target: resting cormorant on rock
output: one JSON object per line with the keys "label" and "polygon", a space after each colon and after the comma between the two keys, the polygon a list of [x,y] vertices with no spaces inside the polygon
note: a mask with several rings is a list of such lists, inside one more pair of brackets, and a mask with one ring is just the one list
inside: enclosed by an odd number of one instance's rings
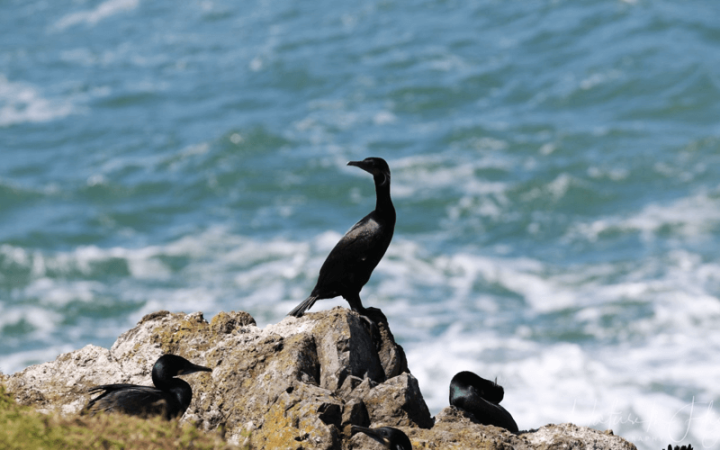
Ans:
{"label": "resting cormorant on rock", "polygon": [[91,400],[82,412],[92,414],[99,411],[106,412],[116,412],[144,417],[161,415],[167,420],[182,416],[190,404],[192,397],[192,391],[190,386],[187,382],[175,377],[200,371],[212,372],[212,369],[194,364],[179,356],[167,354],[160,357],[153,366],[152,373],[152,379],[155,387],[126,384],[116,384],[95,386],[88,391],[92,393],[103,392],[99,396]]}
{"label": "resting cormorant on rock", "polygon": [[321,268],[317,283],[309,297],[292,310],[288,315],[300,317],[318,300],[341,296],[348,301],[352,310],[363,314],[365,310],[362,304],[359,294],[362,288],[368,281],[373,271],[384,255],[392,239],[396,217],[395,210],[391,200],[390,191],[391,178],[389,166],[383,158],[369,157],[362,161],[352,161],[347,164],[358,167],[373,174],[377,197],[375,210],[356,223],[335,246],[328,256]]}
{"label": "resting cormorant on rock", "polygon": [[406,434],[400,430],[389,427],[385,427],[372,429],[353,425],[351,428],[353,432],[361,432],[384,445],[385,449],[396,450],[412,450],[412,445]]}
{"label": "resting cormorant on rock", "polygon": [[471,372],[465,371],[455,375],[451,382],[449,399],[450,405],[471,413],[481,424],[498,426],[517,433],[518,428],[510,413],[499,405],[504,396],[504,389],[496,383],[486,380]]}

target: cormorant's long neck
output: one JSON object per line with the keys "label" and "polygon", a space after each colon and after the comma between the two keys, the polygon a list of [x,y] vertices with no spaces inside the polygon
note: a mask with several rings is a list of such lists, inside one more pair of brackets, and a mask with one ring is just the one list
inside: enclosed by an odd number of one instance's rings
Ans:
{"label": "cormorant's long neck", "polygon": [[163,391],[168,391],[172,385],[170,382],[173,378],[166,375],[165,371],[161,369],[159,370],[154,366],[152,373],[152,380],[155,387]]}
{"label": "cormorant's long neck", "polygon": [[153,372],[153,382],[158,389],[164,392],[171,394],[174,398],[176,402],[169,402],[166,406],[167,410],[165,412],[166,419],[182,416],[191,403],[192,397],[192,390],[190,385],[182,379],[176,378],[171,378],[167,379],[161,376],[157,376]]}
{"label": "cormorant's long neck", "polygon": [[[187,403],[189,404],[192,394],[190,386],[188,383],[181,379],[170,376],[164,371],[156,371],[154,370],[152,374],[152,379],[155,387],[162,391],[175,393],[183,391],[187,396]],[[184,402],[180,399],[181,403]]]}
{"label": "cormorant's long neck", "polygon": [[382,174],[374,176],[374,179],[376,191],[376,206],[375,211],[384,218],[393,222],[395,222],[395,210],[391,200],[390,189],[390,177]]}
{"label": "cormorant's long neck", "polygon": [[176,397],[180,404],[181,408],[177,413],[181,416],[189,406],[191,402],[192,398],[192,391],[191,387],[188,383],[183,380],[178,378],[175,378],[170,381],[172,385],[169,389]]}

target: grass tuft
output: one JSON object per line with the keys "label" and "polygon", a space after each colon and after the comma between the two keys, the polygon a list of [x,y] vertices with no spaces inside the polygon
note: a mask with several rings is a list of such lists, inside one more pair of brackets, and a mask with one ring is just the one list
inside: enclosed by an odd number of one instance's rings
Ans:
{"label": "grass tuft", "polygon": [[[217,433],[208,433],[202,432],[192,425],[181,425],[176,421],[165,421],[160,418],[145,419],[117,414],[100,414],[92,417],[86,416],[64,417],[58,414],[45,415],[30,408],[18,405],[5,391],[4,387],[0,386],[0,448],[10,450],[62,450],[66,449],[89,450],[143,450],[152,449],[161,450],[170,449],[221,450],[239,448],[226,443]],[[249,446],[242,449],[249,450]]]}

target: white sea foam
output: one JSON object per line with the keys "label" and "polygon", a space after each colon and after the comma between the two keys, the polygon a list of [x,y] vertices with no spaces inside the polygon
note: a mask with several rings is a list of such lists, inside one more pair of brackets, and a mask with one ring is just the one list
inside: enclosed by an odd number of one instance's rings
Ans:
{"label": "white sea foam", "polygon": [[[705,262],[688,251],[674,251],[662,259],[650,259],[626,273],[626,268],[607,265],[578,266],[561,271],[538,260],[479,255],[469,250],[440,255],[431,255],[416,242],[396,237],[385,258],[376,270],[375,283],[367,287],[388,298],[402,297],[404,292],[421,291],[428,286],[441,286],[453,301],[468,301],[478,295],[476,284],[497,285],[523,299],[527,307],[540,312],[558,310],[572,306],[584,309],[577,318],[590,321],[600,313],[592,307],[630,300],[653,302],[658,306],[656,320],[672,316],[672,320],[701,321],[720,314],[720,307],[713,307],[715,296],[710,294],[720,283],[720,265]],[[93,246],[80,247],[70,252],[43,254],[8,245],[0,246],[0,251],[5,263],[29,268],[34,281],[25,288],[25,294],[61,302],[63,298],[74,298],[86,301],[92,298],[92,291],[102,288],[102,283],[84,280],[71,281],[73,288],[63,296],[50,292],[59,287],[48,277],[49,273],[77,273],[94,277],[97,264],[117,260],[126,264],[131,279],[166,280],[174,276],[164,257],[185,257],[189,260],[180,273],[183,278],[228,281],[245,292],[270,282],[285,286],[287,294],[299,278],[311,283],[327,253],[342,235],[336,232],[322,233],[309,242],[295,242],[284,240],[261,242],[228,233],[225,229],[217,227],[195,236],[187,236],[165,245],[130,249],[117,247],[105,249]],[[698,308],[684,307],[682,315],[663,313],[661,306],[686,303],[689,295]],[[656,277],[659,270],[665,271],[660,278]],[[617,279],[609,283],[606,278]]]}
{"label": "white sea foam", "polygon": [[6,77],[0,74],[0,127],[30,122],[45,122],[64,117],[74,112],[73,104],[63,100],[50,100],[42,96],[36,88],[26,83],[9,81]]}
{"label": "white sea foam", "polygon": [[50,334],[63,319],[62,315],[37,306],[26,306],[9,306],[1,308],[0,323],[0,329],[10,325],[16,325],[23,322],[33,328],[32,335],[33,339],[42,339],[48,337]]}
{"label": "white sea foam", "polygon": [[[451,218],[456,219],[462,211],[472,210],[473,212],[480,210],[486,214],[496,216],[500,214],[502,210],[496,206],[509,203],[505,194],[510,185],[504,182],[483,180],[475,176],[476,171],[484,169],[508,169],[512,164],[511,160],[493,152],[485,152],[470,161],[465,161],[461,164],[447,164],[446,158],[452,158],[452,155],[425,155],[408,157],[393,161],[393,197],[401,201],[405,198],[423,198],[434,197],[445,190],[458,191],[458,202],[449,204],[447,208]],[[485,139],[477,145],[487,149],[495,149],[504,144],[502,141]]]}
{"label": "white sea foam", "polygon": [[646,240],[653,240],[660,231],[667,228],[671,228],[675,235],[688,239],[698,239],[709,238],[711,234],[720,224],[720,200],[716,195],[712,195],[706,192],[701,192],[665,204],[653,203],[642,208],[639,212],[623,217],[613,216],[575,225],[569,232],[569,238],[575,238],[581,236],[591,241],[597,241],[602,234],[610,232],[637,232]]}
{"label": "white sea foam", "polygon": [[35,280],[28,285],[23,291],[23,298],[34,298],[39,299],[40,303],[44,305],[64,306],[73,301],[92,302],[96,297],[98,292],[102,292],[106,286],[96,281],[76,280],[72,281],[62,280],[56,280],[44,277]]}
{"label": "white sea foam", "polygon": [[85,23],[89,25],[95,25],[99,22],[105,19],[121,12],[135,9],[140,4],[139,0],[107,0],[93,9],[68,14],[62,17],[55,23],[54,28],[61,31],[67,28],[81,23]]}
{"label": "white sea foam", "polygon": [[439,285],[452,290],[452,298],[458,300],[466,300],[474,296],[477,283],[496,284],[523,297],[529,306],[539,311],[559,309],[572,305],[577,297],[574,288],[567,286],[560,280],[548,277],[542,273],[547,269],[542,262],[526,258],[507,258],[483,256],[467,252],[459,252],[447,255],[423,255],[421,249],[416,243],[405,241],[401,238],[394,241],[385,258],[375,271],[392,279],[387,285],[404,286],[400,288],[391,288],[394,294],[398,294],[409,287],[405,284],[416,286]]}

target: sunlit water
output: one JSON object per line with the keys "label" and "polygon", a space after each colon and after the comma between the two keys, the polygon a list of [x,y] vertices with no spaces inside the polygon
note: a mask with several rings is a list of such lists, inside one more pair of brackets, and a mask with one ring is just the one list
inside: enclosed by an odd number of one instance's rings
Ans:
{"label": "sunlit water", "polygon": [[[720,150],[720,3],[697,1],[528,1],[322,2],[90,0],[60,1],[11,0],[0,4],[0,370],[8,374],[91,343],[107,347],[146,313],[162,309],[190,312],[249,311],[262,326],[279,320],[311,291],[324,258],[345,230],[375,206],[372,177],[345,162],[381,155],[390,163],[398,221],[392,246],[362,293],[365,305],[383,308],[433,414],[446,407],[449,380],[459,370],[472,370],[505,386],[504,403],[522,430],[565,421],[615,431],[644,449],[658,449],[676,441],[710,449],[720,441],[720,418],[713,403],[720,398]],[[336,300],[319,302],[312,310],[347,304]]]}

